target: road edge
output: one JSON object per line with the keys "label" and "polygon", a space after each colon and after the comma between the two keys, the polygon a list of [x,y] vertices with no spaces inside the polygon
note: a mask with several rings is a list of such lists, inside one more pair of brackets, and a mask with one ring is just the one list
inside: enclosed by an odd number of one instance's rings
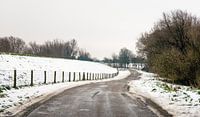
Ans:
{"label": "road edge", "polygon": [[[155,102],[153,101],[149,98],[142,95],[140,95],[136,92],[130,92],[130,86],[128,82],[127,87],[128,93],[127,91],[126,95],[133,99],[138,99],[143,102],[146,106],[147,104],[147,107],[159,117],[173,117],[173,115],[171,114],[166,110],[161,107],[163,106],[161,106]],[[135,72],[139,75],[133,80],[138,80],[140,79],[139,74],[137,71],[133,70],[130,70]]]}

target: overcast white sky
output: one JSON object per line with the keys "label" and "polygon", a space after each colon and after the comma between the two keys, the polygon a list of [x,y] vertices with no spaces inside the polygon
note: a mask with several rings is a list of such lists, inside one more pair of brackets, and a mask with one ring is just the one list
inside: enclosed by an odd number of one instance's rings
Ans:
{"label": "overcast white sky", "polygon": [[91,53],[93,57],[102,58],[106,56],[108,57],[112,55],[112,53],[117,52],[123,47],[127,47],[134,52],[136,51],[135,46],[137,40],[141,33],[150,30],[158,19],[162,17],[162,12],[168,12],[177,9],[186,10],[198,16],[200,15],[200,2],[197,0],[0,0],[0,37],[8,36],[12,35],[21,38],[27,42],[34,41],[41,43],[47,40],[52,40],[56,38],[64,40],[69,40],[73,38],[77,40],[80,47],[85,49]]}

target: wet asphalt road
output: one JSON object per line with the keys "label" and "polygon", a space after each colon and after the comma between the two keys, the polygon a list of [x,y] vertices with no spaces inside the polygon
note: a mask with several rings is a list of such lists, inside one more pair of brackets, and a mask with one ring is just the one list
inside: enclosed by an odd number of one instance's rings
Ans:
{"label": "wet asphalt road", "polygon": [[136,74],[132,73],[128,78],[122,80],[105,82],[97,83],[95,83],[74,88],[65,91],[61,94],[56,96],[45,102],[41,105],[39,106],[27,115],[29,117],[156,117],[156,115],[144,104],[138,99],[137,98],[133,99],[126,95],[127,89],[127,88],[126,84],[131,80],[135,78],[136,78]]}

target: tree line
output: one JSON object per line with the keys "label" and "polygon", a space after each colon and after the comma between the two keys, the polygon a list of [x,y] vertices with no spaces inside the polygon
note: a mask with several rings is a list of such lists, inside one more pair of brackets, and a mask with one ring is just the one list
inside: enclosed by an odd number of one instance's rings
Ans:
{"label": "tree line", "polygon": [[143,33],[139,40],[137,44],[138,49],[140,54],[147,58],[147,62],[150,70],[158,74],[162,77],[168,78],[170,80],[175,83],[178,83],[186,85],[190,85],[196,87],[200,87],[200,19],[196,16],[186,11],[176,10],[168,13],[163,13],[163,17],[159,20],[151,30],[151,31]]}
{"label": "tree line", "polygon": [[109,65],[114,67],[127,68],[130,63],[144,63],[145,61],[145,59],[141,57],[135,55],[135,53],[134,55],[132,51],[124,47],[125,48],[120,49],[120,52],[117,54],[114,53],[111,58],[109,58],[105,57],[103,61],[103,62],[108,64]]}
{"label": "tree line", "polygon": [[0,37],[0,53],[9,53],[23,55],[39,56],[46,57],[52,57],[61,58],[74,59],[83,60],[92,61],[92,59],[90,53],[83,49],[81,49],[79,48],[76,40],[74,39],[73,39],[69,41],[65,41],[56,39],[52,41],[47,41],[42,44],[38,44],[35,42],[31,42],[28,44],[27,44],[20,38],[11,36],[9,37]]}

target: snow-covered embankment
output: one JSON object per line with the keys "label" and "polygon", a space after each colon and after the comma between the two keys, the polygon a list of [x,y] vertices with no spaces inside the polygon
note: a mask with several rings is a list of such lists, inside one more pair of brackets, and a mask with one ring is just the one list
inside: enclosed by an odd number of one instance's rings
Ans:
{"label": "snow-covered embankment", "polygon": [[115,69],[100,63],[83,61],[76,60],[60,59],[55,58],[35,57],[20,56],[12,55],[0,55],[0,87],[3,86],[8,86],[12,87],[13,85],[14,70],[17,70],[17,86],[30,85],[31,81],[31,70],[33,70],[33,80],[34,84],[40,84],[44,83],[44,71],[46,71],[46,83],[50,83],[54,82],[54,73],[56,70],[56,81],[61,83],[62,79],[62,72],[64,72],[64,79],[65,81],[69,81],[69,74],[71,71],[71,76],[72,78],[75,72],[75,76],[76,74],[75,80],[79,80],[79,72],[82,79],[84,73],[94,73],[94,75],[98,73],[99,75],[100,73],[109,74],[115,73],[118,71]]}
{"label": "snow-covered embankment", "polygon": [[186,86],[176,85],[168,83],[163,82],[157,79],[158,78],[156,74],[144,72],[142,71],[136,71],[139,72],[141,75],[139,80],[134,80],[129,83],[130,88],[130,92],[132,92],[138,94],[142,96],[150,99],[159,105],[164,109],[168,111],[168,112],[176,117],[198,117],[200,114],[200,90],[194,89],[193,89],[190,87]]}

